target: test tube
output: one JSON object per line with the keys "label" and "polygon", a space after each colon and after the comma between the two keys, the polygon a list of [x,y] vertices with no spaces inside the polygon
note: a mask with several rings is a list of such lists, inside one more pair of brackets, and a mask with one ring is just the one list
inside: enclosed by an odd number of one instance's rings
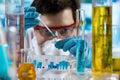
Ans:
{"label": "test tube", "polygon": [[16,38],[17,36],[17,38],[16,42],[19,47],[20,45],[20,49],[24,48],[24,7],[23,3],[24,5],[24,0],[5,0],[5,10],[6,24],[6,31],[7,31],[9,27],[13,26],[16,27],[17,31],[18,32]]}
{"label": "test tube", "polygon": [[84,44],[85,43],[82,43],[83,45],[81,45],[81,40],[83,40],[83,42],[84,42],[84,38],[85,30],[84,26],[85,22],[85,17],[84,13],[85,15],[84,10],[80,9],[76,9],[76,31],[77,29],[76,33],[77,31],[76,35],[77,39],[77,44],[76,57],[77,61],[76,59],[76,71],[79,72],[84,72],[85,64],[84,51]]}
{"label": "test tube", "polygon": [[5,0],[5,16],[6,28],[5,26],[6,31],[6,35],[8,44],[8,48],[11,48],[9,47],[10,45],[9,40],[9,36],[11,35],[8,35],[12,33],[9,33],[9,29],[12,27],[15,27],[17,30],[17,32],[15,36],[16,38],[15,43],[17,47],[16,48],[17,63],[17,67],[18,67],[21,60],[20,61],[21,53],[20,55],[20,50],[24,48],[24,7],[23,3],[24,5],[24,0]]}
{"label": "test tube", "polygon": [[[17,71],[16,73],[17,63],[16,65],[17,61],[17,59],[16,55],[17,57],[16,52],[16,47],[17,49],[16,42],[16,37],[17,31],[16,27],[12,26],[10,28],[9,26],[8,33],[9,33],[8,36],[9,36],[8,39],[9,40],[8,43],[9,43],[8,46],[9,50],[9,54],[11,57],[12,62],[12,66],[10,66],[9,73],[10,76],[12,80],[16,80],[16,78],[17,74],[16,76]],[[12,74],[10,73],[12,70]]]}
{"label": "test tube", "polygon": [[2,80],[2,78],[3,78],[7,79],[4,77],[8,77],[8,72],[9,66],[8,62],[9,58],[7,49],[6,49],[8,46],[6,42],[5,35],[4,37],[4,32],[1,21],[0,22],[0,80]]}

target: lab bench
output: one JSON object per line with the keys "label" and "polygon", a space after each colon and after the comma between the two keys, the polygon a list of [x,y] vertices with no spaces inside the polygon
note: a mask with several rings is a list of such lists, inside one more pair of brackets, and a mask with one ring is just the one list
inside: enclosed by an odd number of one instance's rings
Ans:
{"label": "lab bench", "polygon": [[[93,73],[92,74],[91,69],[88,69],[84,72],[76,72],[76,70],[66,70],[68,71],[64,70],[52,70],[48,71],[47,70],[43,70],[42,73],[39,73],[39,70],[36,70],[36,80],[120,80],[120,75],[111,73],[98,73],[100,74]],[[46,71],[47,71],[48,72],[44,72]]]}
{"label": "lab bench", "polygon": [[47,75],[48,74],[43,75],[42,79],[40,75],[38,77],[38,74],[36,80],[120,80],[120,76],[118,74],[114,74],[110,73],[112,74],[108,73],[104,73],[98,74],[90,72],[92,71],[81,72],[77,72],[74,70],[70,70],[72,71],[67,71],[63,72],[65,71],[62,72],[58,71],[56,72],[52,71],[57,74],[53,74],[51,73]]}

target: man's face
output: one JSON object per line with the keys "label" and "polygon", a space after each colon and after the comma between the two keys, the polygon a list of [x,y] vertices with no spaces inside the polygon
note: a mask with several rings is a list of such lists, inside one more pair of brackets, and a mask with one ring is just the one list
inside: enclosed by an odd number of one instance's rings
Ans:
{"label": "man's face", "polygon": [[[75,26],[75,21],[74,23],[72,11],[70,8],[67,8],[62,11],[56,14],[45,14],[41,15],[41,18],[46,24],[50,29],[51,30],[56,34],[57,34],[57,37],[62,38],[63,38],[73,35]],[[49,40],[55,37],[51,36],[51,35],[45,27],[40,23],[39,25],[34,28],[35,30],[35,34],[39,44],[42,44],[44,41]]]}

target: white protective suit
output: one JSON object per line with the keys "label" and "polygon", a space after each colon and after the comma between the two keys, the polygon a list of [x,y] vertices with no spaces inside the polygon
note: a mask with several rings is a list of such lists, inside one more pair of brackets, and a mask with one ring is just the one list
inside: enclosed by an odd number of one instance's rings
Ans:
{"label": "white protective suit", "polygon": [[[25,45],[25,49],[33,49],[34,50],[34,54],[39,56],[42,55],[67,55],[65,56],[70,55],[72,55],[68,52],[64,52],[61,50],[57,50],[59,49],[55,48],[54,44],[54,40],[50,40],[45,42],[46,43],[42,43],[44,44],[40,46],[37,44],[36,36],[35,38],[34,29],[33,28],[29,28],[26,32],[25,43],[24,47]],[[47,69],[38,69],[36,70],[37,74],[37,77],[44,78],[50,77],[59,78],[60,77],[61,78],[65,76],[66,75],[65,71],[58,71],[60,70],[56,71],[53,70],[51,71]]]}
{"label": "white protective suit", "polygon": [[29,28],[28,30],[27,28],[25,40],[25,46],[24,44],[26,50],[27,49],[34,49],[35,54],[40,55],[70,55],[70,53],[68,52],[63,52],[62,50],[58,50],[54,45],[54,38],[53,40],[49,40],[44,43],[42,43],[44,44],[39,46],[37,42],[36,37],[34,33],[34,29],[33,28]]}

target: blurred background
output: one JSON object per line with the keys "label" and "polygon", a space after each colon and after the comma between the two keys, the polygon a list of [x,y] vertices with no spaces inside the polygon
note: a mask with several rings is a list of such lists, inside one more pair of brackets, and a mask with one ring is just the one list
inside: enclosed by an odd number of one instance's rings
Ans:
{"label": "blurred background", "polygon": [[[81,0],[81,8],[85,10],[85,17],[86,23],[85,28],[87,31],[91,31],[91,24],[92,20],[91,22],[92,18],[91,19],[92,15],[92,0]],[[120,21],[120,9],[118,9],[120,6],[120,0],[112,0],[113,3],[112,7],[113,7],[112,11],[113,10],[112,20],[114,21],[112,21],[113,25],[119,25]],[[5,0],[0,0],[0,19],[2,22],[3,26],[5,26],[4,20],[5,20],[4,16],[5,18]],[[34,0],[24,0],[24,6],[26,7],[31,5],[31,2]]]}

